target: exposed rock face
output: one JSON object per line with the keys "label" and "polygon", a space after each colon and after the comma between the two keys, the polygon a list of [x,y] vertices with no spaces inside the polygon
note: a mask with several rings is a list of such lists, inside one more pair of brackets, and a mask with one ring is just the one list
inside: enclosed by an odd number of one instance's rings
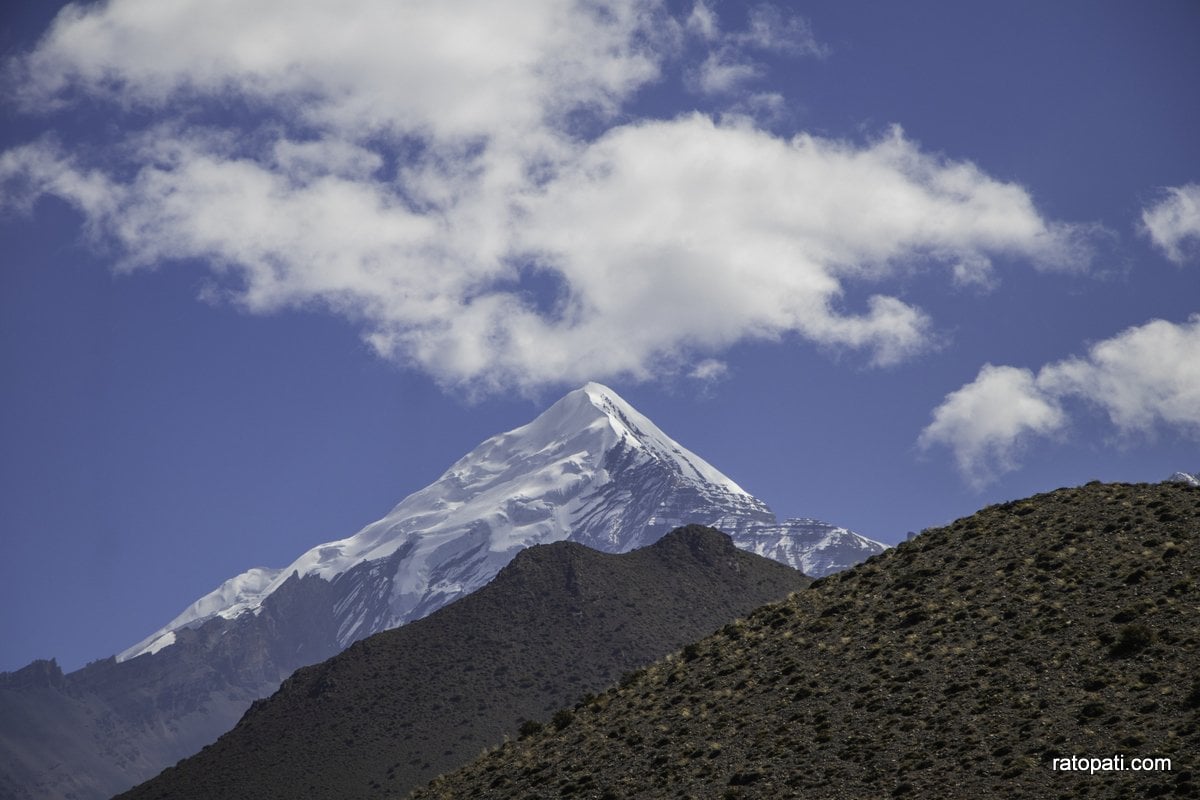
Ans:
{"label": "exposed rock face", "polygon": [[525,549],[484,588],[416,622],[368,638],[322,664],[297,671],[274,696],[255,705],[239,724],[212,746],[129,792],[125,798],[181,800],[224,797],[336,799],[397,796],[462,763],[508,735],[515,738],[522,721],[550,723],[554,710],[613,683],[625,672],[640,667],[766,602],[808,585],[808,579],[789,567],[736,549],[727,535],[699,526],[677,529],[646,548],[619,555],[604,554],[567,541]]}
{"label": "exposed rock face", "polygon": [[[1165,482],[1157,485],[1088,485],[991,507],[944,528],[931,530],[863,564],[816,583],[782,603],[771,604],[574,710],[562,727],[507,744],[412,795],[417,800],[476,797],[674,798],[679,797],[850,799],[872,797],[1101,798],[1200,797],[1200,585],[1200,489]],[[1058,759],[1123,756],[1125,769],[1072,772]],[[1170,759],[1169,769],[1133,771],[1133,758]]]}

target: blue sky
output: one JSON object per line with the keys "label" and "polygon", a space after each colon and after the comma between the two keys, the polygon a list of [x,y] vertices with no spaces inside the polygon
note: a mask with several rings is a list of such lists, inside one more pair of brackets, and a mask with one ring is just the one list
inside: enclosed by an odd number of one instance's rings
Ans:
{"label": "blue sky", "polygon": [[1200,108],[1200,7],[1192,2],[657,4],[644,0],[520,3],[521,12],[482,2],[271,3],[126,0],[94,4],[27,4],[0,16],[5,101],[0,104],[0,531],[6,556],[0,564],[0,670],[54,655],[69,669],[128,647],[223,580],[252,566],[280,566],[316,543],[349,535],[428,482],[484,437],[522,424],[563,393],[592,378],[607,383],[669,433],[786,516],[819,516],[889,543],[992,502],[1092,480],[1153,480],[1200,467]]}

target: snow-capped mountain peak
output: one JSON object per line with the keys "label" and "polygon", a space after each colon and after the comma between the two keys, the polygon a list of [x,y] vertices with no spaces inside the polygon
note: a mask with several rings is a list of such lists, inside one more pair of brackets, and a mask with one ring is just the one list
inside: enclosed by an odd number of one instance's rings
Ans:
{"label": "snow-capped mountain peak", "polygon": [[614,392],[601,384],[590,382],[577,391],[584,394],[595,408],[603,411],[613,429],[623,436],[627,436],[630,444],[650,451],[658,458],[675,464],[683,476],[720,486],[729,491],[750,497],[742,488],[719,471],[663,433],[654,423],[627,403]]}
{"label": "snow-capped mountain peak", "polygon": [[[358,639],[420,618],[490,582],[524,547],[567,539],[611,554],[651,545],[674,529],[693,523],[723,530],[738,548],[766,555],[815,577],[850,566],[885,548],[845,529],[807,518],[777,522],[774,512],[696,454],[683,447],[609,388],[592,382],[564,396],[528,424],[489,438],[450,466],[435,482],[403,499],[382,518],[349,537],[319,544],[280,569],[255,568],[229,579],[193,603],[167,625],[116,657],[80,669],[80,696],[61,694],[42,716],[82,720],[84,713],[107,732],[124,731],[137,758],[125,759],[126,776],[153,774],[229,729],[253,701],[273,693],[294,670],[332,657]],[[41,759],[51,775],[67,775],[73,787],[79,774],[109,780],[111,737],[70,735],[69,757]],[[65,686],[73,677],[34,665],[34,674]],[[696,553],[701,558],[729,559],[725,550]],[[679,560],[671,556],[660,568],[675,570]],[[28,698],[17,697],[20,709],[29,709]]]}
{"label": "snow-capped mountain peak", "polygon": [[620,552],[650,543],[675,526],[692,522],[715,525],[732,533],[749,522],[774,523],[771,510],[697,455],[680,445],[608,387],[590,382],[564,396],[528,424],[486,440],[456,462],[432,484],[406,497],[383,518],[350,537],[315,546],[282,570],[253,570],[231,579],[193,604],[164,628],[117,656],[121,661],[171,644],[177,629],[197,626],[216,615],[232,620],[245,613],[257,613],[263,601],[293,576],[314,575],[345,588],[339,612],[341,644],[419,617],[484,584],[520,550],[531,545],[569,538],[603,550]]}

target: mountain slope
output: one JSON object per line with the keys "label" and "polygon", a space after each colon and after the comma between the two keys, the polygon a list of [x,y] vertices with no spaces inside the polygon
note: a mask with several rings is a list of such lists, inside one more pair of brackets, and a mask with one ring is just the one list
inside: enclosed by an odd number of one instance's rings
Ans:
{"label": "mountain slope", "polygon": [[103,798],[145,780],[230,728],[254,699],[270,694],[293,669],[326,659],[360,638],[416,620],[488,583],[517,553],[528,546],[567,539],[608,552],[623,552],[651,543],[676,526],[697,522],[730,532],[738,546],[817,572],[860,560],[885,546],[820,523],[778,524],[769,507],[674,440],[608,388],[592,383],[567,394],[527,425],[488,439],[451,466],[437,481],[404,499],[390,513],[352,536],[313,547],[283,569],[249,569],[196,601],[168,624],[116,657],[32,690],[25,681],[0,679],[0,781],[37,788],[13,797]]}
{"label": "mountain slope", "polygon": [[323,664],[298,670],[273,697],[255,705],[235,728],[210,747],[127,794],[125,798],[353,798],[405,792],[517,731],[522,720],[548,720],[554,709],[614,682],[622,673],[645,664],[766,602],[808,585],[808,579],[786,566],[737,550],[725,534],[694,525],[674,531],[648,547],[621,555],[603,554],[577,544],[562,542],[525,549],[484,588],[418,621],[361,641]]}
{"label": "mountain slope", "polygon": [[264,601],[260,613],[234,622],[216,616],[197,628],[181,630],[173,647],[123,663],[107,658],[65,675],[54,662],[40,661],[14,673],[0,674],[0,798],[106,798],[194,752],[227,730],[254,700],[271,692],[297,667],[325,659],[338,651],[327,583],[318,579],[295,577]]}
{"label": "mountain slope", "polygon": [[[644,798],[1083,797],[1200,796],[1196,779],[1200,742],[1200,489],[1179,485],[1089,485],[993,507],[918,537],[847,572],[832,576],[672,656],[573,713],[562,728],[508,744],[413,794],[417,798],[509,797]],[[1055,758],[1116,756],[1170,758],[1172,770],[1077,772],[1055,769]]]}

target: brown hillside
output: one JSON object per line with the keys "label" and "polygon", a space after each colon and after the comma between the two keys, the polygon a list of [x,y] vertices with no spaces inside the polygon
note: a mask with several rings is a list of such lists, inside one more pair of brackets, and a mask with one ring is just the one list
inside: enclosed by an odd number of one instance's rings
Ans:
{"label": "brown hillside", "polygon": [[[889,798],[1074,798],[1197,797],[1200,731],[1200,489],[1177,485],[1090,485],[996,506],[936,530],[734,623],[560,718],[563,727],[507,744],[413,795],[417,798]],[[1079,773],[1053,770],[1056,757],[1116,755],[1171,758],[1171,771]]]}
{"label": "brown hillside", "polygon": [[443,771],[461,765],[531,720],[548,722],[556,709],[613,683],[624,672],[646,664],[769,601],[809,584],[809,579],[789,567],[736,549],[727,535],[697,525],[673,531],[650,547],[620,555],[605,554],[564,541],[523,551],[484,588],[414,623],[364,639],[327,662],[297,671],[270,699],[256,703],[238,725],[213,745],[126,794],[125,798],[255,798],[350,798],[400,795]]}

